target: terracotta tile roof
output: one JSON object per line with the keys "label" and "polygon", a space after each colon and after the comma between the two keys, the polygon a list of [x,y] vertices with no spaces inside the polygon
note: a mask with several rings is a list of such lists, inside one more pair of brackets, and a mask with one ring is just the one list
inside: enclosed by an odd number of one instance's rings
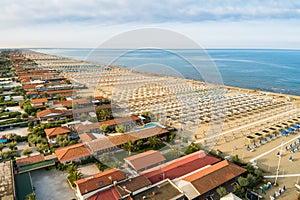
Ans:
{"label": "terracotta tile roof", "polygon": [[26,95],[37,94],[39,93],[37,92],[34,91],[30,92],[26,92]]}
{"label": "terracotta tile roof", "polygon": [[136,116],[130,116],[131,117],[114,118],[116,119],[104,121],[100,122],[100,126],[104,124],[111,126],[114,125],[118,124],[125,123],[133,121],[137,121],[141,119]]}
{"label": "terracotta tile roof", "polygon": [[124,144],[129,141],[136,141],[142,139],[148,138],[153,136],[162,135],[160,134],[168,133],[168,130],[162,128],[155,126],[157,127],[153,127],[136,131],[125,133],[119,135],[104,137],[106,138],[101,138],[88,142],[87,144],[92,151],[95,152],[100,151],[106,149]]}
{"label": "terracotta tile roof", "polygon": [[[28,78],[23,78],[23,80],[22,78],[20,82],[22,83],[26,82],[30,82],[30,79]],[[20,78],[19,77],[19,79],[20,79]]]}
{"label": "terracotta tile roof", "polygon": [[53,103],[56,105],[61,105],[65,107],[71,107],[72,105],[72,100],[67,100],[65,101],[57,101]]}
{"label": "terracotta tile roof", "polygon": [[203,194],[221,185],[246,172],[246,169],[240,167],[234,164],[227,161],[228,160],[224,160],[220,162],[206,168],[202,170],[196,172],[186,177],[185,177],[181,179],[190,182],[197,190],[200,194]]}
{"label": "terracotta tile roof", "polygon": [[56,104],[61,104],[63,106],[67,107],[71,107],[73,103],[76,104],[83,104],[87,103],[87,99],[86,98],[83,98],[79,99],[71,100],[61,101],[57,101],[53,103]]}
{"label": "terracotta tile roof", "polygon": [[92,155],[91,154],[91,152],[83,145],[85,144],[79,143],[81,144],[76,144],[60,148],[55,151],[55,154],[60,162],[63,162],[70,161],[84,157]]}
{"label": "terracotta tile roof", "polygon": [[152,183],[156,183],[164,179],[170,178],[169,179],[171,180],[182,176],[201,168],[206,166],[209,165],[219,162],[220,160],[216,158],[206,154],[204,151],[199,151],[183,157],[182,157],[159,166],[140,173],[141,174],[145,175]]}
{"label": "terracotta tile roof", "polygon": [[136,170],[144,169],[151,166],[164,162],[166,160],[163,155],[159,152],[154,150],[151,150],[135,155],[123,159],[126,161]]}
{"label": "terracotta tile roof", "polygon": [[118,181],[126,179],[126,177],[124,173],[120,170],[115,168],[111,169],[109,169],[103,172],[78,180],[74,182],[78,188],[81,194],[85,194],[90,192],[107,186],[113,184],[114,181]]}
{"label": "terracotta tile roof", "polygon": [[100,127],[99,123],[95,122],[97,123],[87,124],[81,124],[77,126],[75,126],[75,130],[79,132],[87,131],[95,129],[100,129]]}
{"label": "terracotta tile roof", "polygon": [[72,115],[72,111],[67,110],[63,110],[52,108],[44,110],[43,111],[37,112],[37,116],[40,117],[45,117],[47,115],[52,114],[56,113],[54,114],[63,115],[70,116]]}
{"label": "terracotta tile roof", "polygon": [[88,198],[87,200],[119,200],[120,197],[118,193],[115,188],[112,187],[112,188],[105,190],[94,195]]}
{"label": "terracotta tile roof", "polygon": [[95,95],[94,100],[103,100],[107,98],[100,96],[96,96]]}
{"label": "terracotta tile roof", "polygon": [[47,91],[46,93],[50,95],[55,94],[61,94],[62,95],[66,93],[73,93],[73,90],[57,90],[53,91]]}
{"label": "terracotta tile roof", "polygon": [[92,133],[81,133],[83,134],[79,134],[79,136],[81,140],[83,143],[89,141],[97,139]]}
{"label": "terracotta tile roof", "polygon": [[116,184],[116,186],[103,191],[101,191],[92,196],[93,197],[88,198],[88,200],[117,200],[127,195],[140,189],[151,185],[151,182],[144,176],[136,176],[138,177],[131,178],[127,180],[124,182]]}
{"label": "terracotta tile roof", "polygon": [[48,99],[46,98],[38,98],[36,99],[31,99],[31,104],[36,104],[43,103],[47,103],[48,101]]}
{"label": "terracotta tile roof", "polygon": [[16,165],[19,167],[24,166],[30,164],[39,162],[44,161],[44,156],[41,154],[37,154],[39,155],[34,155],[26,157],[21,158],[17,158],[16,161]]}
{"label": "terracotta tile roof", "polygon": [[27,84],[29,85],[24,85],[23,88],[25,91],[34,89],[37,87],[35,86],[42,85],[44,84]]}
{"label": "terracotta tile roof", "polygon": [[[102,105],[96,106],[96,108],[103,109],[112,109],[113,107],[111,104],[104,104]],[[114,105],[115,108],[116,105]]]}
{"label": "terracotta tile roof", "polygon": [[47,136],[49,137],[63,134],[67,134],[71,132],[71,131],[68,127],[64,126],[60,127],[58,127],[47,129],[44,130]]}

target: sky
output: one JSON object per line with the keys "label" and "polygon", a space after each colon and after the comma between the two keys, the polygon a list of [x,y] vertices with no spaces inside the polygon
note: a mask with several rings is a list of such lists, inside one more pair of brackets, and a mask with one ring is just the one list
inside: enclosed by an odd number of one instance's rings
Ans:
{"label": "sky", "polygon": [[158,0],[147,1],[135,0],[89,0],[85,1],[79,0],[49,0],[45,1],[33,0],[1,0],[0,13],[0,48],[31,48],[35,47],[54,48],[82,48],[86,47],[95,48],[105,41],[120,33],[136,29],[153,27],[171,30],[187,36],[205,48],[275,48],[300,49],[300,1],[292,0],[279,1],[269,0],[253,0],[249,1],[241,0]]}

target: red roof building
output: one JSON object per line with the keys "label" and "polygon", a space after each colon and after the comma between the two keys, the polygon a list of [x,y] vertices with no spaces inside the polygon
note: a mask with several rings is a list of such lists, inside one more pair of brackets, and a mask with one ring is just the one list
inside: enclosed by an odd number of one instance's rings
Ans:
{"label": "red roof building", "polygon": [[184,191],[189,195],[190,199],[193,199],[201,196],[204,198],[209,196],[214,190],[223,185],[231,181],[246,172],[246,169],[238,166],[226,160],[220,162],[195,171],[187,175],[180,178],[175,183]]}
{"label": "red roof building", "polygon": [[95,191],[113,184],[119,181],[126,179],[126,177],[124,173],[119,169],[113,168],[114,169],[109,169],[103,172],[87,177],[81,179],[73,182],[75,183],[78,196],[81,197],[84,195],[93,191]]}
{"label": "red roof building", "polygon": [[56,138],[57,134],[58,135],[70,134],[71,132],[71,131],[68,127],[64,126],[60,127],[58,127],[47,129],[44,130],[46,135],[48,139],[51,139]]}
{"label": "red roof building", "polygon": [[64,110],[52,108],[51,109],[47,109],[39,112],[37,112],[37,116],[41,121],[50,120],[57,120],[64,119],[68,117],[72,117],[72,111],[68,110]]}
{"label": "red roof building", "polygon": [[37,154],[39,155],[34,155],[26,157],[21,158],[17,158],[16,161],[16,165],[19,167],[27,165],[34,163],[35,163],[39,162],[44,161],[44,156],[41,154]]}
{"label": "red roof building", "polygon": [[154,150],[150,150],[145,152],[125,158],[124,157],[124,161],[134,169],[137,171],[141,171],[147,169],[148,167],[148,169],[155,166],[156,165],[162,164],[166,159],[164,157],[160,152]]}
{"label": "red roof building", "polygon": [[92,155],[88,148],[85,147],[84,144],[80,143],[78,144],[76,144],[56,149],[55,154],[60,162],[63,163],[68,163],[73,161],[77,161],[78,162]]}
{"label": "red roof building", "polygon": [[198,151],[196,152],[188,155],[169,162],[159,166],[140,173],[141,174],[145,175],[152,183],[156,183],[163,180],[168,178],[168,179],[172,180],[192,172],[196,170],[212,164],[216,163],[220,161],[220,159],[214,157],[206,154],[204,151]]}

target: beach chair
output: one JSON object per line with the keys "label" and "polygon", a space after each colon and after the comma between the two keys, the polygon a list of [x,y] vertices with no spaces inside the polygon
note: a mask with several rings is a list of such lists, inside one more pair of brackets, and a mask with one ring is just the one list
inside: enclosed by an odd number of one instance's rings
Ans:
{"label": "beach chair", "polygon": [[254,145],[254,148],[258,148],[257,147],[256,143],[252,144]]}
{"label": "beach chair", "polygon": [[291,155],[289,158],[289,161],[293,162],[293,159]]}
{"label": "beach chair", "polygon": [[266,138],[264,138],[265,143],[268,143],[268,139]]}

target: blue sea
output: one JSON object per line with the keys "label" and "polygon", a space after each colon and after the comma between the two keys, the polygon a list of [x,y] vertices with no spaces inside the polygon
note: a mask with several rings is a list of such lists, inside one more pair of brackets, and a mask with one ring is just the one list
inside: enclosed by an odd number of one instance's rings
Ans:
{"label": "blue sea", "polygon": [[[161,74],[178,76],[192,79],[205,80],[205,76],[209,76],[217,79],[221,78],[222,83],[225,85],[287,94],[300,95],[300,50],[286,50],[252,49],[208,49],[204,51],[188,49],[172,50],[168,51],[156,49],[127,50],[113,49],[100,49],[76,48],[67,48],[53,49],[46,48],[42,49],[32,49],[32,50],[44,53],[67,57],[74,59],[91,61],[101,64],[110,64],[142,71],[147,71]],[[202,66],[200,68],[195,67],[195,63]],[[215,73],[205,73],[212,71]]]}

